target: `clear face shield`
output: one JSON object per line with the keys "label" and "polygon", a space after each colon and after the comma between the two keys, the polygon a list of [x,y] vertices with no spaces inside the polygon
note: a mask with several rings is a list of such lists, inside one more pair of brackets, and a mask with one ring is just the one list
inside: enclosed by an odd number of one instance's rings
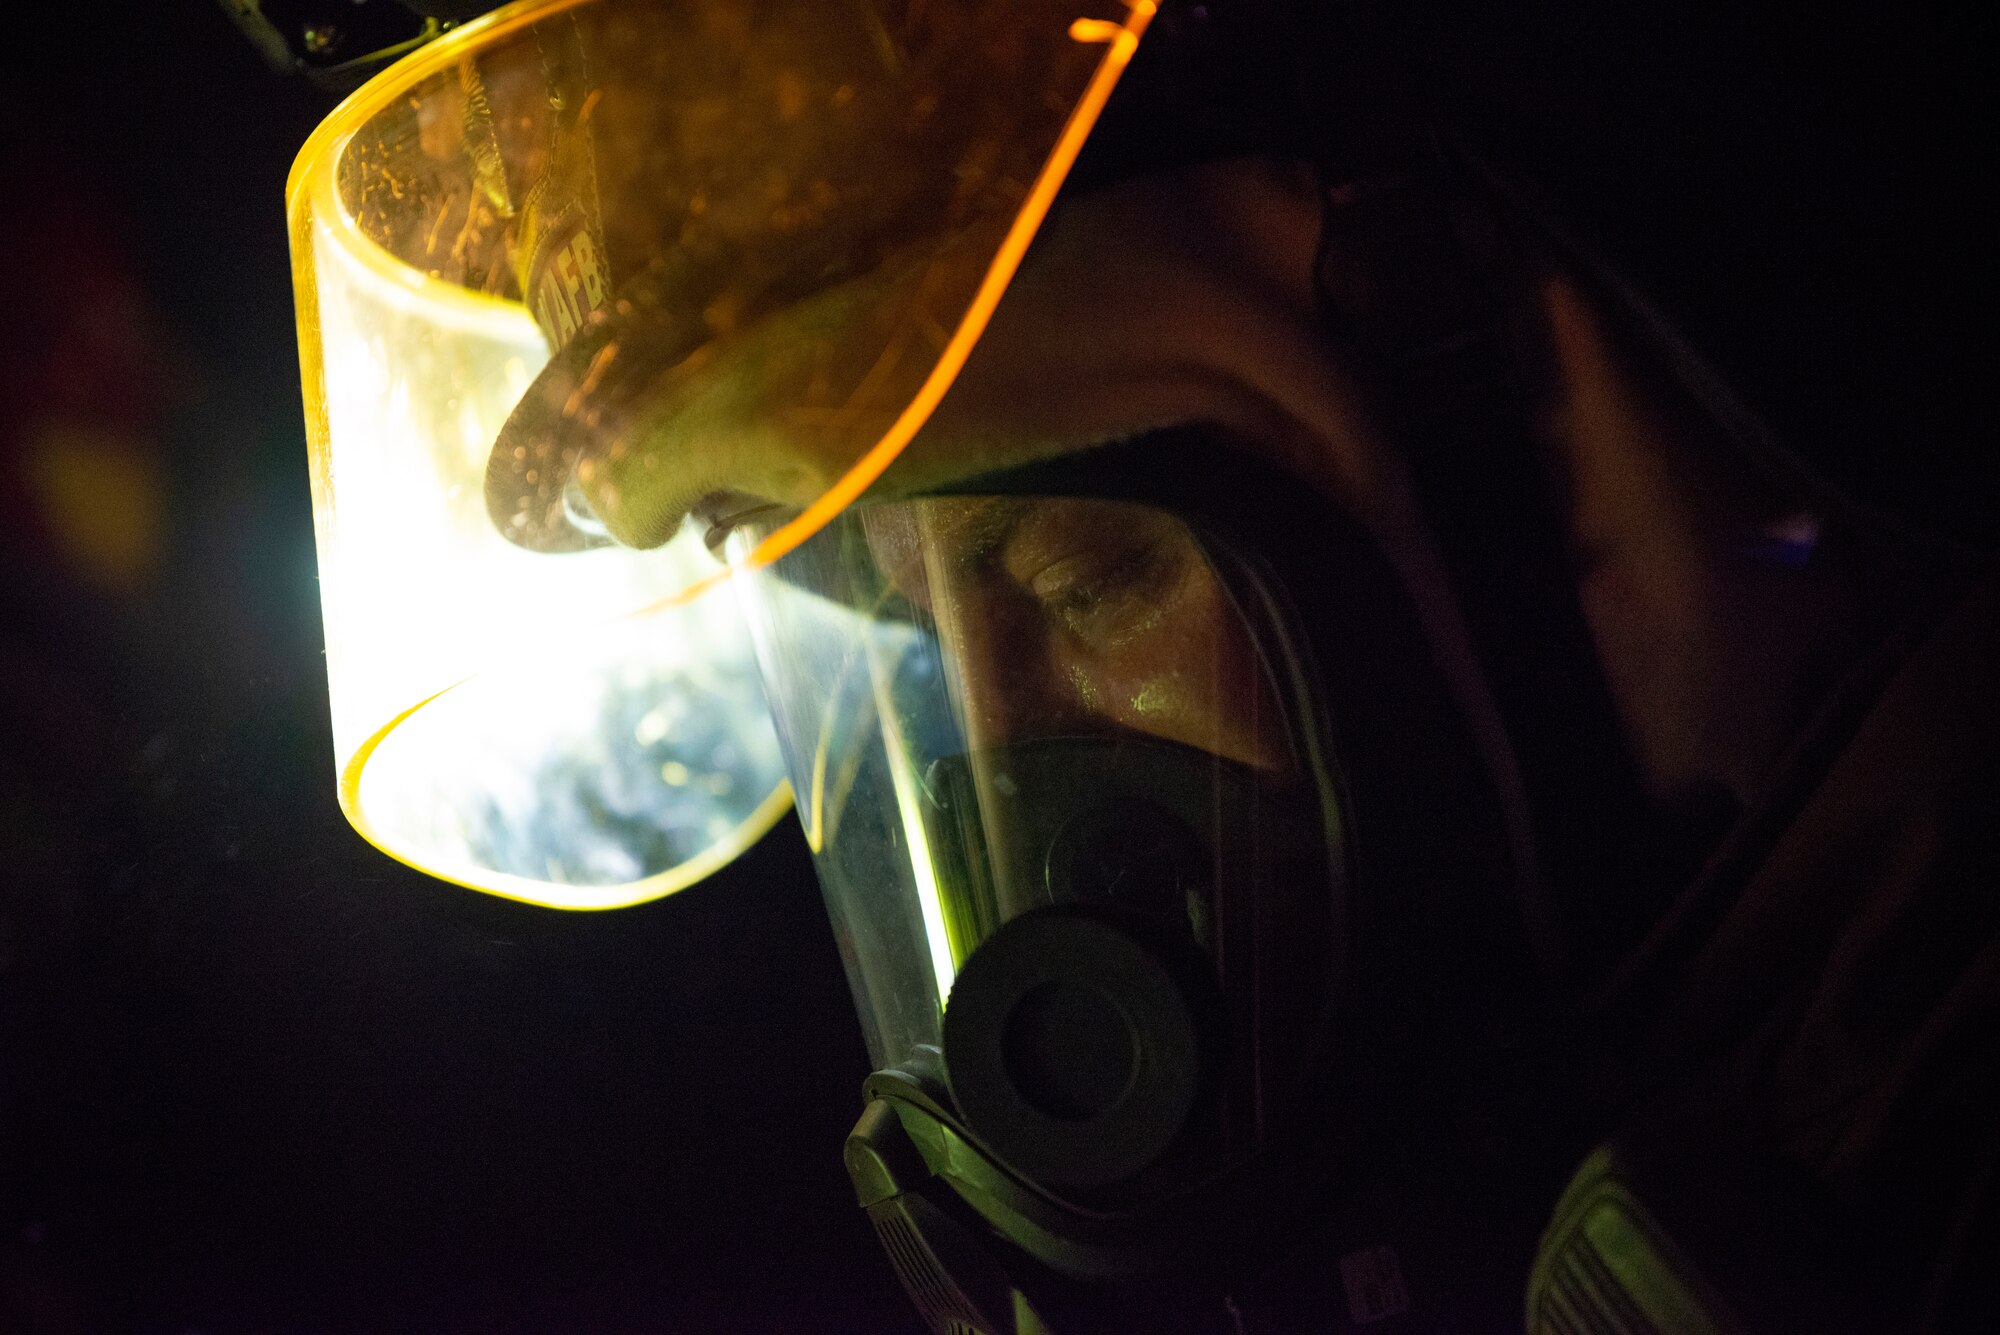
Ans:
{"label": "clear face shield", "polygon": [[303,150],[287,187],[342,808],[365,835],[395,856],[461,884],[563,907],[613,907],[676,890],[727,862],[784,811],[782,768],[741,621],[728,598],[694,596],[721,583],[722,567],[678,527],[688,501],[733,486],[798,504],[800,516],[755,559],[790,547],[866,489],[922,425],[972,348],[1153,10],[1149,0],[742,5],[732,0],[546,0],[511,6],[435,41],[372,81],[330,117]]}
{"label": "clear face shield", "polygon": [[[1342,967],[1345,869],[1341,817],[1310,682],[1270,590],[1251,565],[1171,514],[1139,504],[1089,499],[971,495],[860,505],[774,565],[737,575],[798,800],[875,1064],[950,1097],[972,1132],[1013,1171],[1085,1198],[1172,1195],[1258,1151],[1297,1086],[1321,1061]],[[731,551],[744,557],[772,525],[748,523],[730,535]]]}

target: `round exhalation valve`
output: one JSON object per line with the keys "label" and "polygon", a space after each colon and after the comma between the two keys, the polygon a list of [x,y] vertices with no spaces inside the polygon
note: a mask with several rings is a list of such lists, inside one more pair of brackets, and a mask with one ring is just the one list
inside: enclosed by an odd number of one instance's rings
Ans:
{"label": "round exhalation valve", "polygon": [[1145,932],[1098,910],[1061,905],[1034,909],[1007,922],[973,954],[955,982],[944,1018],[945,1061],[951,1094],[969,1125],[1006,1164],[1033,1180],[1061,1187],[1102,1187],[1131,1177],[1156,1162],[1183,1131],[1203,1082],[1203,1005],[1199,983],[1172,943],[1152,943]]}

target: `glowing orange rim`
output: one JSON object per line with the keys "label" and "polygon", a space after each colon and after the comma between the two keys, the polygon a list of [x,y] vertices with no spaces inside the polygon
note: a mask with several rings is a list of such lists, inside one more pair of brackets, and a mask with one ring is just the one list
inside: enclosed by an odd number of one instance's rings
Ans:
{"label": "glowing orange rim", "polygon": [[[966,311],[913,399],[878,441],[814,502],[755,546],[744,560],[748,568],[759,568],[777,561],[830,523],[872,485],[906,447],[934,412],[978,341],[1156,11],[1156,0],[1124,0],[1128,11],[1124,23],[1079,17],[1068,29],[1073,41],[1104,44],[1105,52],[998,249]],[[765,833],[791,803],[790,785],[782,782],[730,838],[679,867],[639,881],[604,887],[558,886],[495,872],[477,880],[435,871],[389,846],[363,815],[359,798],[362,772],[371,756],[395,729],[420,710],[474,678],[468,676],[398,713],[356,748],[341,772],[339,801],[351,824],[366,840],[387,855],[426,874],[470,888],[552,907],[597,909],[627,906],[668,895],[720,869]],[[559,0],[554,4],[509,8],[460,30],[445,53],[432,43],[391,68],[413,80],[478,35],[497,34],[588,0]],[[702,578],[677,594],[627,613],[632,618],[687,604],[731,577],[727,569]],[[301,171],[323,136],[317,131],[302,151],[287,188],[288,196],[301,185]],[[328,118],[324,133],[344,122],[358,95]]]}

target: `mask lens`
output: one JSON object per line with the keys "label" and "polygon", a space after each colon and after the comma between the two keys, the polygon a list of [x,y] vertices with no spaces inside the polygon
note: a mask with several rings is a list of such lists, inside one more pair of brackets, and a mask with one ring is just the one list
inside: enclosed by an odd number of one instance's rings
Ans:
{"label": "mask lens", "polygon": [[[1202,974],[1199,990],[1216,998],[1223,1058],[1210,1102],[1208,1132],[1244,1152],[1259,1141],[1267,1112],[1315,1057],[1325,1008],[1338,982],[1342,880],[1339,814],[1299,663],[1289,655],[1274,606],[1254,577],[1172,515],[1139,505],[1067,498],[952,497],[861,505],[770,568],[736,574],[805,824],[876,1064],[920,1068],[943,1046],[943,1015],[966,963],[1010,921],[1047,909],[1095,913]],[[1011,1073],[1038,1073],[1023,1097],[1060,1112],[1095,1089],[1075,1062],[1044,1070],[1053,1047],[1030,1045],[1001,1054]],[[1063,989],[1054,985],[1004,1021],[1010,1035],[1033,1027]],[[762,536],[754,527],[730,536],[739,557]]]}

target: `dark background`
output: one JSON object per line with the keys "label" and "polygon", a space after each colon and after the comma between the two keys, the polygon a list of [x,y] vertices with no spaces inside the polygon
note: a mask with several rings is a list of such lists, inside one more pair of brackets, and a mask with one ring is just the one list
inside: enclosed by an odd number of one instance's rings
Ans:
{"label": "dark background", "polygon": [[0,1331],[895,1331],[915,1328],[839,1164],[868,1063],[801,839],[789,820],[732,870],[663,903],[600,915],[534,909],[431,882],[375,853],[347,828],[335,804],[282,192],[291,158],[333,99],[269,72],[213,3],[53,7],[10,36],[0,108],[0,348],[0,1327]]}
{"label": "dark background", "polygon": [[[0,54],[0,1332],[915,1331],[839,1165],[867,1062],[805,851],[789,822],[727,873],[663,903],[597,916],[533,909],[431,882],[366,848],[335,809],[282,193],[289,162],[333,99],[270,73],[212,0],[18,7]],[[1991,49],[1968,6],[1623,6],[1550,0],[1520,6],[1388,5],[1499,161],[1515,158],[1570,223],[1678,318],[1814,464],[1853,494],[1992,537],[1991,438]],[[1316,87],[1327,47],[1299,42],[1296,57]]]}

